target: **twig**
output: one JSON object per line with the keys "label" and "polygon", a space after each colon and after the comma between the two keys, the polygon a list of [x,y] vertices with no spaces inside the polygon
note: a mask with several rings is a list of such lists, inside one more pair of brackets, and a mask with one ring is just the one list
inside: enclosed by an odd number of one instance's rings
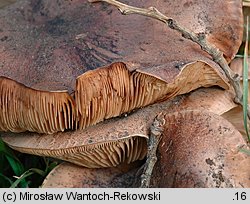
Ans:
{"label": "twig", "polygon": [[[162,22],[166,24],[170,28],[179,32],[183,37],[192,41],[200,45],[202,50],[206,51],[221,68],[225,74],[229,81],[229,82],[234,89],[236,95],[234,100],[238,104],[243,105],[243,96],[241,87],[240,83],[240,79],[239,75],[234,73],[230,68],[228,64],[221,51],[213,45],[209,44],[204,33],[195,33],[181,26],[178,22],[173,19],[166,16],[159,11],[154,7],[150,7],[147,9],[130,6],[115,0],[89,0],[89,2],[105,2],[115,6],[119,9],[121,13],[125,15],[132,14],[137,14],[153,18]],[[250,118],[250,110],[248,107],[248,118]]]}
{"label": "twig", "polygon": [[156,162],[157,162],[157,150],[159,142],[160,142],[163,129],[163,125],[165,124],[165,120],[163,114],[159,114],[155,119],[151,127],[150,131],[150,135],[148,143],[148,147],[147,158],[146,163],[145,163],[143,172],[141,176],[141,188],[148,188],[150,185],[151,176]]}

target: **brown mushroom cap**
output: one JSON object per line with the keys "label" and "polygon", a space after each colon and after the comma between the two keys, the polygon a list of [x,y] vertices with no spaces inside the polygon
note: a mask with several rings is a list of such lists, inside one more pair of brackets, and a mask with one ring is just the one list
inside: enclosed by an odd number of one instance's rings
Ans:
{"label": "brown mushroom cap", "polygon": [[250,187],[250,156],[240,152],[239,148],[247,148],[246,142],[241,135],[228,121],[221,117],[210,112],[200,111],[181,111],[181,112],[169,114],[165,116],[165,122],[162,140],[159,146],[159,160],[154,171],[152,186],[163,187]]}
{"label": "brown mushroom cap", "polygon": [[[32,88],[47,91],[66,90],[70,93],[75,92],[76,105],[72,108],[72,112],[76,111],[77,116],[73,125],[81,129],[101,121],[106,118],[117,116],[125,112],[188,92],[202,86],[206,87],[216,85],[228,88],[227,80],[216,63],[194,43],[179,36],[175,31],[165,28],[163,24],[147,18],[136,16],[123,17],[114,8],[108,7],[103,4],[91,4],[87,2],[55,2],[47,0],[33,1],[23,0],[1,10],[0,21],[2,43],[0,59],[1,63],[0,75],[13,79]],[[239,47],[242,36],[242,17],[241,1],[227,1],[221,0],[214,3],[201,1],[193,4],[186,0],[176,2],[164,1],[131,2],[136,6],[145,7],[153,5],[160,8],[162,12],[172,17],[188,28],[196,32],[206,32],[209,41],[219,47],[224,53],[228,60],[233,58]],[[53,133],[37,127],[26,127],[26,130],[38,129],[38,132]],[[62,131],[62,128],[55,129],[50,127],[53,132]],[[23,131],[23,127],[16,127],[14,131]],[[124,62],[107,65],[115,61]]]}
{"label": "brown mushroom cap", "polygon": [[[66,1],[59,1],[53,2],[48,0],[34,1],[25,0],[11,5],[1,10],[0,22],[1,32],[1,54],[0,58],[2,68],[0,74],[20,82],[28,86],[45,90],[66,89],[70,92],[75,89],[75,79],[84,72],[118,61],[130,62],[130,71],[134,70],[135,64],[143,73],[154,72],[153,76],[165,79],[172,76],[163,73],[174,72],[176,76],[186,64],[201,60],[211,65],[216,66],[205,52],[201,51],[198,45],[179,36],[176,31],[166,28],[163,24],[152,19],[134,15],[128,16],[123,16],[113,7],[102,4],[91,4],[86,1],[78,1],[73,3]],[[126,1],[131,5],[143,7],[155,6],[167,15],[177,20],[184,26],[196,32],[206,32],[211,43],[216,43],[228,58],[232,59],[241,43],[243,28],[242,9],[241,0],[220,0],[215,3],[200,1],[195,3],[185,0],[174,2],[169,0],[157,2],[151,0],[144,2]],[[163,67],[159,69],[158,65]]]}
{"label": "brown mushroom cap", "polygon": [[[218,187],[250,187],[250,157],[243,153],[239,152],[239,148],[247,148],[246,143],[238,131],[227,121],[220,116],[209,112],[195,110],[197,111],[184,111],[172,113],[165,115],[165,123],[161,143],[160,141],[158,152],[158,160],[154,169],[151,181],[151,187],[182,187],[186,188],[201,187],[211,188]],[[132,171],[120,173],[121,169],[116,168],[94,169],[92,170],[70,164],[62,164],[50,173],[44,182],[43,187],[134,187],[138,187],[138,181],[141,172],[136,169]],[[76,178],[70,179],[74,174]]]}
{"label": "brown mushroom cap", "polygon": [[136,175],[140,163],[136,162],[129,165],[122,165],[114,168],[96,169],[90,169],[83,167],[78,166],[70,163],[61,163],[51,171],[44,181],[43,180],[42,188],[92,188],[97,187],[106,188],[104,187],[113,188],[119,188],[123,187],[124,188],[128,187],[137,186],[139,179]]}
{"label": "brown mushroom cap", "polygon": [[[243,76],[243,66],[244,62],[243,58],[235,58],[231,61],[230,66],[230,68],[242,78]],[[248,59],[248,66],[250,62],[250,59]],[[248,74],[249,76],[250,78],[250,74]]]}
{"label": "brown mushroom cap", "polygon": [[86,129],[72,132],[67,132],[67,134],[61,132],[51,135],[40,135],[36,133],[21,133],[17,135],[11,135],[14,133],[3,133],[3,140],[12,148],[21,152],[43,156],[48,156],[68,161],[83,166],[91,168],[110,167],[116,166],[122,163],[130,163],[134,161],[142,159],[145,157],[147,149],[147,128],[145,123],[139,119],[135,120],[129,120],[125,119],[113,119],[113,121],[108,121]]}
{"label": "brown mushroom cap", "polygon": [[182,99],[178,101],[178,106],[174,106],[172,109],[172,113],[173,111],[190,110],[203,110],[215,113],[216,114],[221,115],[226,112],[238,106],[234,102],[235,95],[231,89],[229,90],[223,90],[216,87],[211,87],[209,88],[200,88],[185,95],[180,98]]}

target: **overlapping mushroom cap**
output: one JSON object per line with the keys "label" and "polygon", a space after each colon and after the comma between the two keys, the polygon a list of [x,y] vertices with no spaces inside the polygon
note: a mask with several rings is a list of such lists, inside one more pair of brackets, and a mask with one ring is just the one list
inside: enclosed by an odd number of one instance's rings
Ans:
{"label": "overlapping mushroom cap", "polygon": [[[158,154],[158,159],[151,180],[151,187],[163,187],[170,188],[174,187],[185,188],[226,188],[232,187],[245,188],[250,187],[250,174],[249,170],[250,166],[250,157],[239,150],[243,148],[250,150],[239,132],[226,120],[220,116],[211,112],[196,110],[179,111],[164,115],[165,123],[163,127],[162,139],[159,145]],[[117,168],[99,169],[89,170],[89,169],[68,164],[61,164],[49,174],[42,187],[134,187],[138,187],[138,181],[141,171],[136,167],[132,170],[122,171]],[[66,173],[70,178],[76,176],[77,180],[73,178],[71,183],[66,179],[62,179]]]}
{"label": "overlapping mushroom cap", "polygon": [[141,163],[136,162],[129,165],[122,165],[115,168],[97,169],[90,169],[68,163],[62,163],[57,166],[46,178],[43,183],[41,187],[44,188],[93,188],[97,187],[102,188],[119,188],[138,187],[140,182],[139,183],[139,178],[137,173],[139,169]]}
{"label": "overlapping mushroom cap", "polygon": [[[0,75],[13,79],[29,87],[45,91],[59,91],[66,90],[71,94],[48,92],[36,98],[37,95],[20,85],[14,86],[2,83],[0,88],[9,91],[2,91],[0,111],[4,117],[5,124],[1,124],[1,131],[9,130],[17,132],[26,130],[47,133],[52,133],[69,129],[83,129],[107,118],[114,117],[138,108],[188,92],[202,86],[206,87],[216,85],[228,88],[227,81],[214,61],[194,43],[181,37],[178,33],[166,28],[160,23],[147,18],[136,16],[122,17],[115,9],[102,4],[91,4],[86,1],[50,1],[46,0],[34,1],[25,0],[2,9],[0,14],[1,62]],[[209,41],[221,49],[228,60],[233,58],[240,44],[242,35],[242,18],[241,1],[221,0],[215,3],[200,1],[194,4],[185,0],[180,1],[153,1],[141,2],[127,1],[127,3],[143,7],[154,6],[160,8],[162,12],[177,20],[184,26],[196,32],[206,32]],[[8,117],[14,109],[22,113],[14,115],[22,115],[17,124],[16,117]],[[51,110],[41,111],[42,107],[48,107],[52,110],[56,110],[55,115],[47,117],[46,112],[52,114]],[[21,118],[29,118],[28,121],[40,121],[40,117],[44,119],[42,123],[36,122],[31,122],[21,126],[26,122]],[[17,93],[20,93],[21,88],[25,96],[21,101]],[[23,104],[29,108],[30,112],[22,111]],[[15,101],[9,104],[8,109],[4,108],[6,101]],[[48,97],[54,97],[52,104],[48,101]],[[121,60],[123,63],[110,64]],[[7,78],[1,78],[1,82]]]}
{"label": "overlapping mushroom cap", "polygon": [[[94,168],[117,166],[122,163],[128,163],[142,159],[146,156],[147,148],[146,142],[150,133],[150,128],[156,116],[162,112],[167,113],[186,110],[193,110],[210,111],[217,114],[221,114],[235,107],[231,91],[225,91],[213,88],[202,88],[186,95],[177,97],[172,100],[154,104],[139,110],[135,111],[129,115],[107,120],[96,125],[82,130],[55,133],[52,135],[33,133],[2,133],[2,139],[12,148],[25,153],[33,154],[43,156],[48,156],[68,161],[82,166]],[[220,104],[220,107],[216,106],[213,104]],[[199,101],[196,103],[193,101]]]}
{"label": "overlapping mushroom cap", "polygon": [[[150,19],[136,16],[123,17],[115,9],[108,7],[104,4],[90,4],[86,1],[77,0],[72,2],[43,0],[35,1],[26,0],[12,5],[2,10],[0,14],[1,63],[0,76],[0,112],[2,116],[0,120],[0,131],[23,132],[27,130],[35,133],[5,133],[3,138],[5,142],[15,149],[23,152],[54,157],[84,166],[94,168],[116,166],[122,163],[129,163],[145,157],[146,153],[146,141],[150,124],[155,116],[170,106],[172,111],[176,110],[174,101],[154,105],[144,110],[140,110],[126,117],[111,119],[95,126],[90,126],[109,118],[121,115],[136,109],[186,93],[201,87],[207,87],[217,85],[225,89],[229,88],[227,80],[217,64],[199,46],[188,40],[184,39],[177,33]],[[222,0],[215,2],[200,1],[194,4],[186,0],[174,1],[170,1],[125,2],[142,7],[154,6],[159,8],[162,12],[179,21],[182,25],[195,32],[204,32],[207,36],[208,40],[222,51],[229,62],[233,58],[241,42],[242,32],[242,18],[241,1]],[[186,132],[186,126],[179,130]],[[157,185],[165,186],[158,181]],[[169,135],[168,130],[164,134]],[[179,152],[177,156],[183,154]]]}
{"label": "overlapping mushroom cap", "polygon": [[11,133],[2,133],[2,139],[12,148],[25,153],[34,154],[42,156],[48,156],[72,162],[81,166],[92,168],[108,167],[117,166],[122,163],[130,163],[137,160],[141,160],[146,156],[147,150],[147,141],[149,133],[149,128],[154,119],[155,116],[167,108],[171,103],[165,102],[160,104],[155,104],[149,107],[140,110],[126,117],[110,119],[82,130],[54,133],[53,135],[33,133],[28,133],[26,132],[17,134]]}

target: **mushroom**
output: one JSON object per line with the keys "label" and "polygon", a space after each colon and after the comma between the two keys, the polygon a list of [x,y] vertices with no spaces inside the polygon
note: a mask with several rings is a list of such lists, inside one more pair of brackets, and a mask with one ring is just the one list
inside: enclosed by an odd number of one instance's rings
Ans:
{"label": "mushroom", "polygon": [[[142,109],[133,112],[129,115],[107,120],[83,130],[79,130],[70,132],[59,132],[52,135],[48,135],[33,133],[21,133],[17,134],[11,133],[2,133],[2,139],[12,148],[21,152],[43,156],[48,156],[68,161],[72,163],[91,168],[110,167],[116,166],[122,163],[130,163],[137,160],[142,160],[146,154],[146,144],[150,127],[156,115],[162,112],[169,113],[177,111],[181,111],[186,109],[195,110],[208,110],[217,114],[221,114],[235,107],[232,96],[230,97],[231,92],[213,88],[201,88],[189,94],[177,97],[174,99],[160,103],[157,103]],[[224,103],[219,109],[215,104],[220,104],[222,99]],[[196,97],[199,102],[194,104]],[[209,99],[214,103],[208,103]]]}
{"label": "mushroom", "polygon": [[[243,63],[243,58],[235,58],[231,61],[230,65],[230,68],[241,77],[242,80],[243,77],[243,65],[244,61]],[[248,58],[248,65],[250,61]],[[248,75],[250,76],[249,73]]]}
{"label": "mushroom", "polygon": [[250,187],[250,157],[244,153],[240,152],[240,148],[244,148],[248,149],[246,142],[241,135],[232,124],[220,116],[211,112],[201,111],[184,111],[168,114],[164,117],[166,122],[163,129],[162,141],[159,145],[159,160],[155,168],[152,180],[152,186],[163,187],[246,187]]}
{"label": "mushroom", "polygon": [[[31,104],[28,100],[39,94],[38,90],[47,91],[45,95],[60,95],[57,109],[58,113],[52,119],[48,120],[38,107],[31,108],[31,114],[26,114],[28,121],[40,121],[40,117],[46,119],[47,125],[46,129],[37,123],[21,125],[15,121],[23,119],[21,118],[6,117],[5,123],[14,125],[2,124],[1,131],[11,131],[20,132],[28,130],[43,133],[53,133],[70,129],[83,129],[111,117],[115,117],[133,110],[189,92],[200,87],[219,86],[225,89],[229,88],[227,80],[217,64],[197,45],[177,35],[175,31],[164,29],[160,23],[136,16],[122,17],[115,9],[99,5],[92,5],[87,2],[53,2],[46,0],[38,2],[26,1],[18,2],[2,9],[3,14],[0,18],[2,46],[0,60],[3,64],[0,75],[10,78],[36,90],[31,95],[30,89],[22,89],[27,92],[23,102],[19,99],[7,110],[11,117],[11,108],[20,107],[24,104]],[[184,25],[195,32],[207,32],[208,40],[222,50],[229,61],[233,58],[240,44],[242,36],[242,17],[241,1],[226,1],[220,0],[216,4],[200,2],[193,4],[186,0],[176,2],[168,1],[155,2],[151,1],[134,3],[138,6],[147,6],[154,4],[164,12],[177,19]],[[65,92],[58,94],[53,91],[67,90],[71,97]],[[23,115],[23,109],[18,109],[16,115]],[[20,4],[22,4],[23,11],[20,13]],[[7,100],[12,100],[12,96],[8,95]],[[17,92],[12,87],[10,93]],[[69,125],[63,125],[61,121],[65,122]],[[5,95],[1,94],[2,102]],[[2,116],[5,110],[1,109]],[[46,15],[40,15],[46,11]],[[53,101],[52,107],[56,106]],[[11,22],[10,19],[17,19]]]}
{"label": "mushroom", "polygon": [[103,168],[94,169],[90,169],[86,168],[76,165],[64,162],[60,164],[52,170],[43,182],[41,187],[44,188],[90,188],[99,187],[103,188],[107,187],[112,188],[123,188],[135,186],[138,186],[139,182],[139,177],[136,175],[139,168],[141,166],[141,162],[136,162],[129,165],[121,165],[117,167],[108,168],[102,169]]}
{"label": "mushroom", "polygon": [[[249,149],[241,135],[229,122],[220,116],[213,113],[202,110],[185,110],[180,112],[168,113],[165,116],[165,124],[163,127],[163,134],[158,150],[158,159],[151,180],[151,187],[165,187],[169,188],[173,187],[192,188],[197,187],[201,188],[230,187],[239,187],[250,188],[250,157],[239,151],[242,148]],[[121,169],[116,168],[94,169],[89,169],[71,164],[65,163],[56,167],[48,176],[45,180],[42,187],[123,187],[138,187],[138,180],[140,173],[137,166],[132,166],[130,171],[123,171],[121,174]]]}
{"label": "mushroom", "polygon": [[234,103],[234,99],[235,95],[231,89],[227,90],[223,90],[215,87],[211,87],[209,88],[200,88],[196,90],[184,95],[181,102],[178,106],[179,107],[173,107],[172,111],[191,110],[205,110],[220,115],[227,112],[236,107],[238,105]]}
{"label": "mushroom", "polygon": [[33,133],[28,133],[26,132],[17,134],[11,133],[3,133],[1,134],[3,141],[7,143],[12,148],[21,152],[43,156],[48,156],[67,161],[72,163],[91,168],[110,167],[118,166],[123,163],[130,163],[137,160],[142,160],[146,156],[147,150],[147,141],[149,132],[148,128],[153,121],[156,114],[161,112],[173,104],[170,102],[159,103],[146,108],[141,109],[126,117],[115,118],[107,120],[95,125],[82,130],[54,133],[53,135]]}

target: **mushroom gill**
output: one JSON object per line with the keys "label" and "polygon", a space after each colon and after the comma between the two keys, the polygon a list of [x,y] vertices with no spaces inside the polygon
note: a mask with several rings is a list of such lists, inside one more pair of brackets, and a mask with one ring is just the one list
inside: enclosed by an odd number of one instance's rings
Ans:
{"label": "mushroom gill", "polygon": [[[129,163],[136,160],[144,158],[146,154],[146,141],[149,134],[149,129],[156,115],[162,112],[170,114],[177,111],[181,112],[186,109],[201,111],[208,110],[217,114],[223,113],[234,107],[233,99],[233,95],[228,91],[216,88],[201,88],[189,94],[178,96],[173,99],[151,105],[147,107],[132,112],[128,115],[110,119],[108,119],[93,126],[88,127],[83,130],[69,131],[67,133],[59,132],[51,135],[32,133],[21,133],[17,134],[11,133],[1,133],[2,139],[12,148],[21,152],[44,156],[48,156],[68,161],[82,166],[94,168],[105,167],[111,167],[116,166],[122,163]],[[219,108],[213,104],[221,103],[222,99],[226,105]],[[199,96],[199,103],[192,103]],[[212,100],[215,103],[207,103]]]}
{"label": "mushroom gill", "polygon": [[[67,133],[59,132],[52,135],[32,133],[21,133],[17,134],[11,133],[2,133],[2,139],[11,147],[21,152],[26,153],[44,156],[48,156],[68,161],[83,166],[91,168],[110,167],[116,166],[122,163],[130,163],[136,160],[144,159],[147,149],[148,126],[153,119],[153,114],[149,117],[145,110],[139,110],[140,114],[133,114],[127,117],[110,119],[96,125],[87,128],[83,130],[69,131]],[[163,106],[158,106],[158,108],[153,107],[148,110],[152,111],[156,111]]]}
{"label": "mushroom gill", "polygon": [[70,95],[66,92],[62,91],[58,92],[48,92],[36,90],[27,87],[19,83],[5,77],[0,77],[0,115],[1,113],[0,122],[0,131],[7,131],[18,132],[29,131],[41,133],[47,133],[49,134],[67,129],[72,129],[74,126],[74,121],[75,115],[73,107],[74,107],[74,102]]}
{"label": "mushroom gill", "polygon": [[120,62],[114,63],[109,66],[104,67],[91,71],[89,71],[78,77],[76,81],[76,90],[73,98],[65,91],[51,92],[32,89],[10,79],[3,77],[0,78],[0,113],[2,116],[0,120],[0,131],[22,132],[27,131],[50,134],[71,129],[77,129],[82,130],[89,126],[109,118],[115,117],[133,110],[142,107],[164,100],[172,98],[177,95],[186,93],[198,88],[216,85],[224,88],[228,88],[227,82],[222,74],[204,62],[198,61],[198,62],[186,64],[177,73],[172,69],[164,66],[152,68],[152,70],[156,69],[165,70],[164,75],[161,79],[162,74],[152,75],[138,71],[130,71],[124,63]]}
{"label": "mushroom gill", "polygon": [[130,135],[128,138],[117,139],[105,142],[90,144],[87,143],[80,146],[73,146],[68,148],[48,149],[23,148],[11,146],[12,148],[25,153],[42,156],[47,156],[71,162],[72,163],[90,168],[114,167],[124,163],[128,164],[135,161],[144,159],[146,155],[147,145],[147,136],[141,135]]}
{"label": "mushroom gill", "polygon": [[109,118],[118,116],[131,111],[137,108],[143,107],[161,101],[175,97],[177,95],[189,92],[200,87],[205,87],[217,85],[226,89],[228,88],[228,84],[223,75],[204,62],[200,61],[183,65],[180,72],[176,75],[175,71],[164,66],[152,68],[152,70],[157,69],[161,71],[165,69],[164,76],[170,77],[167,79],[161,78],[162,74],[149,75],[148,73],[143,73],[139,70],[130,72],[125,64],[120,62],[114,63],[109,66],[104,67],[91,71],[89,71],[77,78],[76,83],[76,90],[75,94],[76,104],[76,125],[78,129],[83,129],[89,126]]}
{"label": "mushroom gill", "polygon": [[126,117],[122,117],[109,119],[83,130],[69,131],[67,133],[59,132],[51,135],[34,133],[22,133],[16,134],[8,132],[6,133],[1,133],[2,139],[6,143],[12,148],[21,152],[26,153],[44,156],[48,156],[68,161],[82,166],[94,168],[107,167],[113,167],[123,163],[130,163],[144,158],[147,151],[147,140],[149,133],[149,128],[153,121],[156,114],[158,114],[167,108],[172,106],[175,104],[170,101],[152,105],[146,108],[138,110]]}
{"label": "mushroom gill", "polygon": [[[248,148],[245,141],[237,130],[226,120],[220,116],[213,113],[202,110],[186,110],[178,112],[166,113],[164,117],[165,121],[163,128],[162,138],[158,148],[157,157],[158,159],[151,178],[151,187],[158,188],[162,187],[169,188],[177,187],[186,188],[233,188],[237,187],[242,188],[246,188],[250,187],[250,174],[249,170],[250,166],[250,157],[239,151],[239,148]],[[125,171],[121,172],[121,169],[116,168],[94,169],[89,169],[71,164],[67,163],[63,163],[58,166],[48,175],[43,184],[43,187],[104,187],[122,187],[138,187],[138,180],[140,176],[138,169],[134,167],[129,171]],[[64,175],[68,175],[67,179]]]}

